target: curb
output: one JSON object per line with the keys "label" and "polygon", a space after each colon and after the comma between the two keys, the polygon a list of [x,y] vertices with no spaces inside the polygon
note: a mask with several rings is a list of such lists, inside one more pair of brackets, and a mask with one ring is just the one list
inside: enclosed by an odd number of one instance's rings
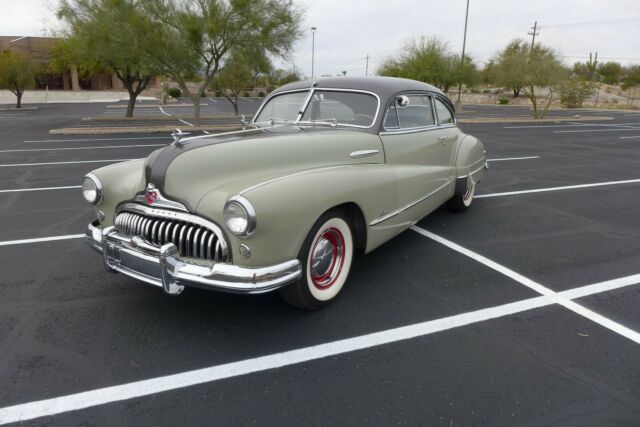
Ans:
{"label": "curb", "polygon": [[539,119],[529,118],[461,118],[456,121],[459,123],[476,124],[507,123],[534,123],[580,121],[603,121],[614,120],[614,117],[600,116],[582,116],[580,117],[551,117]]}
{"label": "curb", "polygon": [[[80,128],[67,128],[53,129],[49,131],[49,134],[56,135],[89,135],[112,134],[139,133],[170,133],[176,130],[176,125],[170,126],[141,126],[119,127],[97,127],[78,129]],[[205,131],[214,132],[240,130],[243,128],[237,125],[218,125],[216,126],[195,126],[186,128],[185,130],[192,131]]]}
{"label": "curb", "polygon": [[19,108],[13,107],[0,107],[0,111],[16,111],[33,110],[37,110],[40,108],[38,107],[23,107]]}
{"label": "curb", "polygon": [[[155,121],[173,121],[181,119],[188,120],[193,120],[193,115],[173,115],[169,116],[161,115],[157,116],[121,117],[86,117],[82,118],[82,121],[89,122],[122,122]],[[241,116],[227,115],[201,115],[199,119],[213,120],[217,119],[224,120],[236,119],[240,123]],[[252,117],[252,115],[244,115],[248,119]]]}

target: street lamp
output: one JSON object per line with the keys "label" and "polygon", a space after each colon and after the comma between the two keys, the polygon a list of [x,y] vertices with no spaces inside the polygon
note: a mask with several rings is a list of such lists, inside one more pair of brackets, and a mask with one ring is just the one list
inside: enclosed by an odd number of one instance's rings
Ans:
{"label": "street lamp", "polygon": [[467,26],[469,6],[469,0],[467,0],[466,5],[465,23],[464,30],[463,43],[459,79],[460,77],[458,92],[457,101],[455,107],[460,113],[462,110],[461,96],[462,82],[462,76],[465,57],[466,38],[467,32]]}
{"label": "street lamp", "polygon": [[314,77],[314,61],[315,41],[315,37],[316,27],[311,27],[312,35],[312,67],[311,71],[312,71],[311,76],[313,80]]}

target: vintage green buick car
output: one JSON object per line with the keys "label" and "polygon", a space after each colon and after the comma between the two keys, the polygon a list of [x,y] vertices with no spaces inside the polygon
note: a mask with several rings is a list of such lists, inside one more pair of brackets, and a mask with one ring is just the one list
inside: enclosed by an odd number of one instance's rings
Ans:
{"label": "vintage green buick car", "polygon": [[285,300],[301,308],[318,309],[334,300],[346,283],[355,252],[370,252],[445,203],[454,211],[462,211],[469,207],[486,165],[482,142],[458,130],[452,104],[441,91],[430,85],[410,80],[383,77],[353,78],[338,77],[288,84],[269,94],[244,130],[182,139],[178,132],[173,143],[150,154],[148,158],[102,167],[85,176],[82,189],[85,200],[95,205],[98,219],[88,226],[86,241],[102,255],[105,268],[163,288],[169,294],[180,294],[186,286],[242,293],[260,293],[279,289]]}

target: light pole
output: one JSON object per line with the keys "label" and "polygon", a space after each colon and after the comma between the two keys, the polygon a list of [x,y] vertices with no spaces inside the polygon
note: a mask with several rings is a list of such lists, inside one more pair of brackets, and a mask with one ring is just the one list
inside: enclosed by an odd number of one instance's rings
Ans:
{"label": "light pole", "polygon": [[316,27],[311,27],[312,35],[312,63],[311,65],[312,67],[311,72],[312,70],[311,76],[313,80],[314,77],[314,59],[315,43],[315,39]]}
{"label": "light pole", "polygon": [[460,69],[460,76],[459,87],[457,101],[455,106],[458,111],[462,111],[461,95],[462,81],[462,75],[465,57],[466,40],[467,28],[468,16],[469,4],[469,0],[467,0],[466,5],[465,23],[464,30],[463,43],[461,60]]}

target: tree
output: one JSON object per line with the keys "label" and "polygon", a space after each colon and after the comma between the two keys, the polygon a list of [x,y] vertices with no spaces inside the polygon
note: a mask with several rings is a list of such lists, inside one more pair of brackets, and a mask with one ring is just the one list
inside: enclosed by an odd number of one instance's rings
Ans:
{"label": "tree", "polygon": [[446,42],[436,37],[423,37],[406,40],[400,56],[389,58],[384,61],[377,71],[378,75],[408,78],[436,85],[446,92],[454,85],[460,81],[467,85],[471,85],[477,82],[477,68],[470,57],[465,56],[464,66],[461,67],[460,55],[451,53]]}
{"label": "tree", "polygon": [[[301,34],[300,28],[302,15],[294,6],[292,0],[138,0],[143,8],[145,19],[139,23],[139,36],[131,42],[150,55],[162,69],[162,73],[175,81],[186,95],[190,97],[194,106],[194,120],[197,125],[200,121],[200,98],[235,51],[245,51],[250,48],[263,52],[265,56],[271,55],[284,57]],[[195,80],[198,86],[194,89],[186,84]]]}
{"label": "tree", "polygon": [[[567,71],[562,65],[556,54],[549,48],[539,45],[535,45],[528,56],[527,66],[523,76],[523,82],[522,93],[532,103],[534,118],[539,119],[543,118],[549,108],[551,103],[559,93],[560,85],[567,77]],[[540,91],[536,92],[536,88],[546,88],[547,92],[540,97]]]}
{"label": "tree", "polygon": [[620,64],[616,62],[608,62],[601,64],[598,68],[598,73],[602,76],[602,80],[604,84],[614,85],[619,83],[622,72],[622,68]]}
{"label": "tree", "polygon": [[[636,90],[638,85],[640,85],[640,65],[635,65],[626,67],[624,80],[622,86],[621,85],[622,90],[628,90],[628,95],[627,106],[628,108],[632,106],[635,95]],[[633,96],[631,90],[633,87]]]}
{"label": "tree", "polygon": [[161,70],[150,57],[133,41],[141,36],[138,24],[145,19],[138,0],[62,0],[56,15],[67,25],[64,42],[53,51],[55,65],[67,68],[74,66],[88,72],[113,72],[123,84],[129,94],[129,100],[126,112],[127,117],[132,117],[136,99],[148,86],[151,78],[159,74]]}
{"label": "tree", "polygon": [[235,115],[239,115],[238,102],[241,93],[245,91],[254,81],[252,72],[252,68],[249,61],[242,55],[236,54],[227,61],[224,68],[214,79],[212,83],[212,88],[217,91],[220,91],[225,98],[233,105],[234,109]]}
{"label": "tree", "polygon": [[497,84],[512,91],[515,98],[517,98],[526,84],[525,75],[529,65],[530,46],[524,40],[515,39],[501,52],[497,56],[494,60],[495,66],[495,77]]}
{"label": "tree", "polygon": [[35,75],[34,66],[30,58],[17,52],[6,51],[0,53],[0,89],[6,89],[13,93],[16,97],[16,108],[22,108],[22,97],[26,88],[34,84],[35,80]]}
{"label": "tree", "polygon": [[492,84],[496,83],[497,79],[497,65],[493,59],[490,59],[485,65],[479,73],[479,78],[482,83],[487,84]]}

